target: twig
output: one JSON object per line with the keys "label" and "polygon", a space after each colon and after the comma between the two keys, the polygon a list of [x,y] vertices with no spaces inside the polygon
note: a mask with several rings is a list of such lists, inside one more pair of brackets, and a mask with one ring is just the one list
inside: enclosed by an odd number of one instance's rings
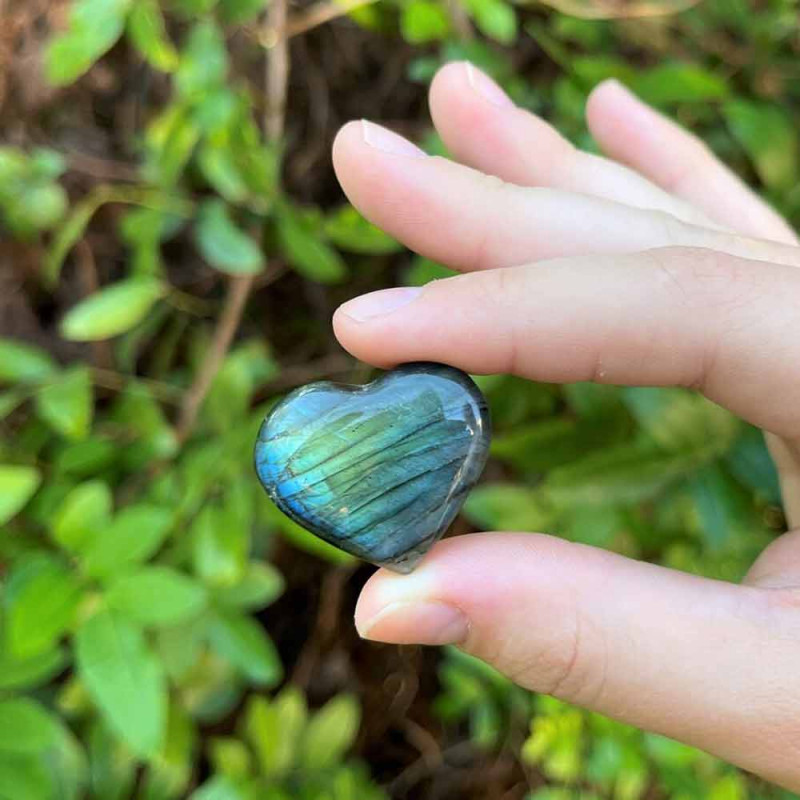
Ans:
{"label": "twig", "polygon": [[251,29],[250,32],[264,48],[271,49],[296,36],[307,32],[326,23],[342,17],[353,11],[376,2],[378,0],[322,0],[302,14],[278,24],[270,19],[264,27],[257,29]]}
{"label": "twig", "polygon": [[[265,78],[267,101],[264,117],[264,127],[267,137],[273,141],[280,139],[284,130],[290,63],[287,37],[276,37],[273,44],[267,47],[267,56],[265,60],[266,73]],[[266,28],[275,31],[282,31],[286,28],[288,16],[288,0],[272,0],[266,14]]]}
{"label": "twig", "polygon": [[601,20],[606,19],[637,19],[664,16],[681,12],[689,9],[699,4],[703,0],[666,0],[659,2],[651,0],[540,0],[541,4],[550,7],[562,13],[583,19]]}
{"label": "twig", "polygon": [[471,41],[474,37],[474,32],[468,15],[463,0],[448,0],[447,5],[448,11],[457,35],[461,41]]}
{"label": "twig", "polygon": [[[83,238],[78,241],[75,248],[76,260],[85,298],[94,295],[99,289],[99,283],[96,263],[93,251],[87,240]],[[91,347],[92,359],[94,366],[107,369],[113,367],[113,357],[110,343],[106,340],[93,342]]]}
{"label": "twig", "polygon": [[238,327],[253,281],[252,275],[231,278],[227,297],[215,330],[209,353],[202,365],[191,386],[184,397],[176,430],[177,438],[180,444],[186,441],[195,423],[198,413],[214,379],[224,360]]}
{"label": "twig", "polygon": [[123,391],[132,383],[137,383],[147,387],[154,396],[163,402],[176,405],[180,404],[181,389],[170,384],[137,376],[126,375],[109,369],[93,368],[91,372],[93,382],[98,386],[115,391]]}
{"label": "twig", "polygon": [[141,176],[138,169],[133,165],[73,151],[67,153],[67,162],[71,170],[89,175],[94,178],[104,181],[115,181],[136,182],[140,180]]}

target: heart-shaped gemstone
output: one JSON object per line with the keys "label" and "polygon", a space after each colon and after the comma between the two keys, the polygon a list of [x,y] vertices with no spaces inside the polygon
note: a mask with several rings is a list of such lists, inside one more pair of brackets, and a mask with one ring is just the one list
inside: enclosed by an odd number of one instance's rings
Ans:
{"label": "heart-shaped gemstone", "polygon": [[400,366],[363,387],[323,382],[296,389],[277,405],[261,425],[255,450],[256,471],[269,496],[284,513],[324,540],[364,560],[404,573],[410,572],[455,518],[469,490],[476,484],[487,459],[490,435],[487,403],[473,381],[461,371],[440,364],[418,363]]}

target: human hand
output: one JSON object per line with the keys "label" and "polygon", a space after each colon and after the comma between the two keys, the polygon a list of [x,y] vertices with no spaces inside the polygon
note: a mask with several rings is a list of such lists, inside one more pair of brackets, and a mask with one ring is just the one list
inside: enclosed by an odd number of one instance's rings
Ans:
{"label": "human hand", "polygon": [[[791,228],[718,161],[702,143],[610,81],[595,89],[586,108],[589,127],[609,159],[579,152],[544,121],[514,106],[484,74],[461,62],[441,69],[431,89],[431,110],[438,132],[461,163],[426,156],[409,142],[371,123],[349,123],[333,146],[336,171],[349,198],[364,215],[416,251],[468,273],[417,289],[390,289],[352,300],[337,311],[333,324],[341,343],[357,357],[379,366],[418,360],[446,362],[473,373],[511,373],[546,382],[598,381],[603,383],[693,387],[765,431],[778,466],[790,525],[800,525],[800,252]],[[413,574],[403,577],[381,570],[364,587],[355,622],[365,638],[397,643],[454,644],[492,664],[525,687],[559,697],[627,722],[690,743],[796,791],[800,784],[800,529],[778,538],[759,558],[741,586],[691,576],[543,535],[496,533],[458,537],[439,543]]]}

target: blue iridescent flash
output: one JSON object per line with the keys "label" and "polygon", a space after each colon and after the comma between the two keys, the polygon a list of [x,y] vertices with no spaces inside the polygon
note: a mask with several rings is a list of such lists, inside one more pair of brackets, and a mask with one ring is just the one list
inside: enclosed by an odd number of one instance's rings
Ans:
{"label": "blue iridescent flash", "polygon": [[296,389],[274,408],[261,426],[255,449],[256,472],[270,497],[285,514],[326,541],[362,559],[402,573],[409,573],[455,518],[465,498],[480,476],[489,453],[490,427],[487,404],[478,387],[464,372],[437,363],[406,364],[361,387],[323,382]]}

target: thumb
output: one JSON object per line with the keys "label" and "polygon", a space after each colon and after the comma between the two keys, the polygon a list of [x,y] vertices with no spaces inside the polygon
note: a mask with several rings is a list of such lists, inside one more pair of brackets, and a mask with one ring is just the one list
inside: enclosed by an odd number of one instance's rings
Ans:
{"label": "thumb", "polygon": [[455,644],[490,663],[523,686],[573,702],[637,726],[693,744],[789,788],[800,789],[800,669],[800,594],[791,589],[763,589],[708,580],[635,561],[607,552],[542,535],[522,534],[477,534],[440,542],[413,575],[401,576],[380,570],[367,584],[356,608],[356,626],[364,638],[403,644]]}

